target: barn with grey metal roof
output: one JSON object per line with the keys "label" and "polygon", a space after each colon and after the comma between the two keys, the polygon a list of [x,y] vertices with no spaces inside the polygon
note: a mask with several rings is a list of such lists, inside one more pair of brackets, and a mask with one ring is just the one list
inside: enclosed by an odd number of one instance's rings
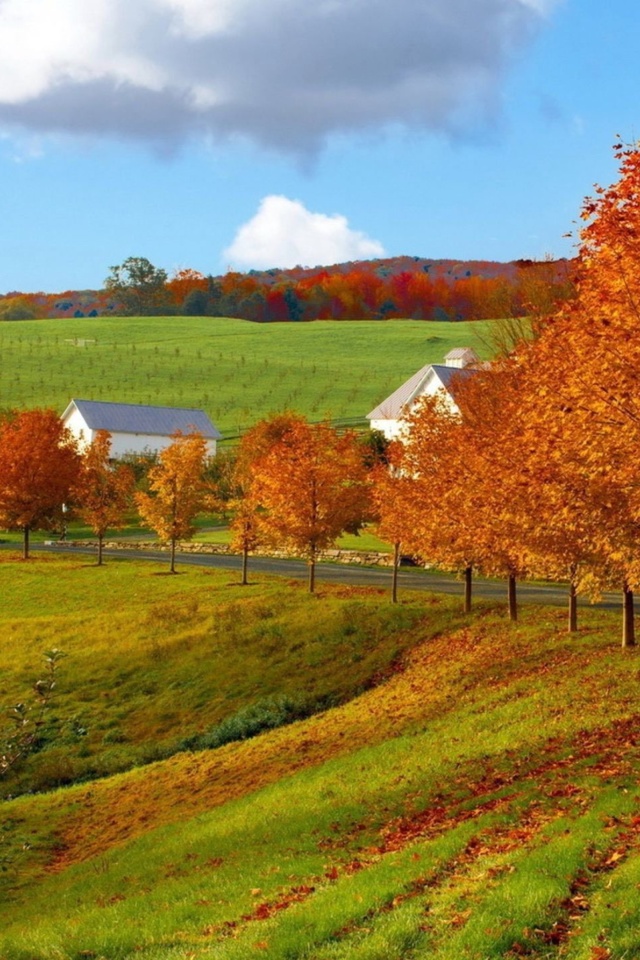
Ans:
{"label": "barn with grey metal roof", "polygon": [[73,399],[62,415],[63,422],[77,438],[80,445],[84,446],[92,441],[97,431],[106,429],[112,436],[112,451],[115,457],[124,453],[157,452],[170,444],[173,435],[179,432],[183,434],[198,433],[207,441],[209,453],[213,455],[216,449],[216,442],[222,436],[204,411],[192,409]]}

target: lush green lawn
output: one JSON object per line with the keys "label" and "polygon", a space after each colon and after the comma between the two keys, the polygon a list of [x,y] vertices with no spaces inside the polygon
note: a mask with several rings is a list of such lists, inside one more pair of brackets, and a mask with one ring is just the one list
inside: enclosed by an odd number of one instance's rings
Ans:
{"label": "lush green lawn", "polygon": [[309,598],[302,587],[265,578],[243,590],[226,575],[193,570],[171,578],[146,563],[110,562],[101,570],[72,558],[44,558],[25,564],[4,556],[0,564],[1,624],[0,673],[4,703],[27,691],[40,651],[54,643],[69,654],[62,667],[55,710],[64,721],[65,754],[52,744],[35,755],[22,776],[38,784],[39,766],[67,760],[77,775],[85,761],[108,766],[117,747],[131,764],[148,738],[158,743],[232,715],[251,700],[294,693],[337,695],[338,706],[242,742],[193,753],[186,752],[103,779],[3,802],[4,905],[0,906],[0,956],[9,960],[78,960],[82,957],[241,960],[254,955],[283,960],[498,960],[527,956],[541,960],[633,960],[640,955],[640,749],[637,652],[618,650],[618,618],[600,610],[586,611],[578,635],[564,633],[564,611],[524,608],[518,626],[509,623],[501,606],[482,604],[466,619],[456,599],[407,596],[395,610],[379,592],[330,586]]}
{"label": "lush green lawn", "polygon": [[204,408],[225,436],[236,436],[241,429],[272,412],[292,408],[314,419],[363,419],[372,408],[425,363],[440,361],[453,346],[471,345],[484,357],[489,352],[478,337],[484,335],[490,322],[448,323],[413,321],[258,324],[227,318],[101,318],[0,323],[0,407],[52,406],[61,412],[73,398]]}
{"label": "lush green lawn", "polygon": [[[392,546],[378,538],[369,528],[365,528],[357,534],[343,534],[335,544],[338,549],[359,551],[388,553],[392,551]],[[217,544],[226,544],[230,542],[231,534],[227,526],[216,526],[214,527],[206,527],[197,533],[194,539],[198,542]]]}

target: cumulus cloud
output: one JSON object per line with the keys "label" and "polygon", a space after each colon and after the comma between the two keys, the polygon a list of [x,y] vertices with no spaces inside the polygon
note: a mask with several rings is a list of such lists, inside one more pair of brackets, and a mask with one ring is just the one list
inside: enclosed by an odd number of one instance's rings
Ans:
{"label": "cumulus cloud", "polygon": [[238,229],[233,242],[224,252],[223,257],[235,267],[260,268],[327,265],[346,261],[380,257],[386,255],[382,245],[359,231],[352,229],[344,216],[337,214],[330,216],[309,211],[301,202],[272,194],[263,199],[255,216]]}
{"label": "cumulus cloud", "polygon": [[392,125],[444,131],[455,129],[467,118],[486,118],[495,110],[505,69],[527,44],[554,0],[361,0],[90,0],[0,0],[0,124],[36,131],[131,137],[173,144],[191,135],[242,136],[278,150],[314,151],[331,133],[376,130]]}

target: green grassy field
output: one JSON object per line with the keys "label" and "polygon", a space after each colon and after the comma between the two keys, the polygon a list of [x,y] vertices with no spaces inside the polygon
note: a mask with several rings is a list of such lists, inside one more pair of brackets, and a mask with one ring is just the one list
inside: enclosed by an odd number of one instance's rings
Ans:
{"label": "green grassy field", "polygon": [[367,413],[422,365],[439,361],[453,346],[472,345],[484,357],[489,352],[480,340],[489,322],[465,323],[440,323],[419,321],[290,323],[262,325],[229,318],[106,318],[0,323],[0,408],[51,406],[61,412],[72,398],[204,408],[225,436],[231,436],[271,412],[292,408],[312,419],[363,419]]}
{"label": "green grassy field", "polygon": [[[244,591],[223,574],[192,569],[174,578],[150,564],[115,561],[100,570],[80,560],[50,557],[24,564],[3,553],[0,571],[2,597],[1,700],[8,703],[29,688],[40,652],[54,643],[66,651],[54,705],[69,762],[66,778],[93,775],[86,762],[123,772],[3,802],[0,949],[2,960],[243,959],[259,955],[272,960],[544,960],[635,960],[640,954],[640,733],[638,723],[638,653],[618,650],[618,618],[600,610],[586,611],[576,637],[564,634],[565,611],[524,607],[518,626],[509,623],[502,607],[485,603],[465,618],[457,598],[406,596],[396,609],[377,591],[324,586],[319,597],[308,597],[301,586],[262,577]],[[323,699],[336,705],[257,736],[209,750],[185,751],[173,740],[243,716],[250,704],[302,692],[317,704]],[[41,771],[65,760],[54,740],[31,759],[14,788],[45,787]],[[154,742],[174,752],[154,764],[141,751]]]}

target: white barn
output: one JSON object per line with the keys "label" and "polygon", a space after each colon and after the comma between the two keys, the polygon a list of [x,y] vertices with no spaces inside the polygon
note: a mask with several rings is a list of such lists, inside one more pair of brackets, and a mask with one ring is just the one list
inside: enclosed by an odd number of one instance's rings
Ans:
{"label": "white barn", "polygon": [[158,453],[172,442],[172,435],[179,431],[184,434],[197,432],[205,438],[209,457],[215,455],[217,442],[222,436],[203,411],[190,409],[72,399],[62,415],[61,420],[77,440],[81,449],[91,443],[99,430],[107,430],[112,436],[111,454],[115,459],[127,453]]}
{"label": "white barn", "polygon": [[419,370],[395,391],[368,414],[371,429],[381,431],[388,440],[395,440],[401,438],[404,426],[403,419],[411,412],[422,397],[440,395],[451,413],[455,414],[459,412],[454,399],[452,385],[456,379],[468,377],[482,366],[475,352],[470,348],[454,348],[446,355],[443,364],[428,364]]}

